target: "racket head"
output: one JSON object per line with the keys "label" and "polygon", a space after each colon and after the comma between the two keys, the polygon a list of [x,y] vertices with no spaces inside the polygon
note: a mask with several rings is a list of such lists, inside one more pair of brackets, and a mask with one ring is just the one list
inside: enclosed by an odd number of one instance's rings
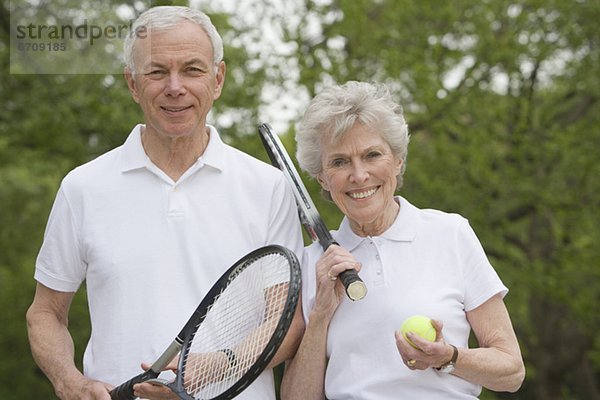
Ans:
{"label": "racket head", "polygon": [[306,230],[313,241],[318,241],[325,250],[335,242],[315,206],[299,174],[281,141],[268,123],[261,123],[258,128],[260,136],[272,164],[282,171],[290,183],[298,208],[300,219]]}
{"label": "racket head", "polygon": [[299,298],[301,283],[301,273],[298,261],[294,253],[282,246],[273,245],[260,248],[246,255],[225,272],[207,294],[184,329],[181,333],[182,347],[176,380],[168,386],[183,399],[232,399],[247,388],[264,370],[283,341],[292,321]]}

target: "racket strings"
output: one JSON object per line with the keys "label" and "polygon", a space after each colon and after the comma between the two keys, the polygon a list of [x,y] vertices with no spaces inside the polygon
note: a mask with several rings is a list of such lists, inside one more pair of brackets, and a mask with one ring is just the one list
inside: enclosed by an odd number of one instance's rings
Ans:
{"label": "racket strings", "polygon": [[289,289],[289,260],[280,253],[272,253],[249,261],[235,273],[229,285],[222,291],[209,309],[204,320],[199,327],[187,351],[183,354],[184,362],[183,381],[187,393],[197,399],[211,399],[223,393],[239,380],[255,363],[266,347],[279,323],[287,301]]}

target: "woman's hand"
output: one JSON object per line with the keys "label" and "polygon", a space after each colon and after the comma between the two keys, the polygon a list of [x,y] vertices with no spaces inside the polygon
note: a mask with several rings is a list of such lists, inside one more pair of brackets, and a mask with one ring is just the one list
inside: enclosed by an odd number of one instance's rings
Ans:
{"label": "woman's hand", "polygon": [[433,342],[427,340],[412,332],[407,332],[407,336],[418,348],[413,347],[403,336],[400,330],[395,331],[396,346],[405,365],[412,370],[424,370],[431,367],[437,368],[451,360],[453,350],[451,346],[445,343],[442,331],[443,323],[437,320],[432,320],[432,324],[436,331],[436,340]]}
{"label": "woman's hand", "polygon": [[345,290],[341,282],[338,278],[339,274],[346,270],[354,269],[360,272],[361,264],[357,262],[351,253],[345,249],[337,245],[331,245],[324,253],[316,264],[316,278],[317,286],[315,306],[313,312],[323,313],[327,318],[331,318],[345,295]]}

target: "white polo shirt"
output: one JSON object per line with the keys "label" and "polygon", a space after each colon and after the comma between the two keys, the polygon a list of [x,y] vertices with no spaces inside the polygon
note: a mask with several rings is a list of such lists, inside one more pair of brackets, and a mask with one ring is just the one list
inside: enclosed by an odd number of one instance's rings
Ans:
{"label": "white polo shirt", "polygon": [[[421,371],[411,371],[403,364],[395,344],[394,333],[408,316],[420,314],[443,321],[445,340],[459,347],[467,347],[470,328],[465,312],[474,309],[499,292],[506,295],[507,290],[490,264],[478,239],[466,220],[457,214],[449,214],[434,210],[420,210],[401,197],[396,197],[401,207],[394,224],[379,237],[360,237],[353,233],[346,218],[342,221],[339,231],[332,231],[334,238],[363,264],[360,274],[368,289],[366,298],[353,302],[345,298],[333,317],[328,332],[327,353],[329,360],[326,373],[325,394],[328,399],[441,399],[476,399],[482,388],[455,376],[440,374],[432,369]],[[303,311],[306,322],[314,303],[316,287],[315,264],[323,252],[317,243],[306,248],[303,263]]]}
{"label": "white polo shirt", "polygon": [[[74,292],[86,281],[92,328],[92,334],[84,355],[84,372],[86,376],[117,385],[141,372],[140,363],[154,361],[174,338],[208,290],[226,269],[248,252],[268,244],[281,244],[301,255],[303,242],[294,199],[280,171],[223,143],[212,126],[208,147],[194,165],[175,183],[145,155],[141,141],[141,125],[137,125],[123,145],[72,171],[63,179],[52,210],[36,265],[35,278],[47,287],[63,292]],[[272,372],[268,370],[239,399],[274,399]]]}

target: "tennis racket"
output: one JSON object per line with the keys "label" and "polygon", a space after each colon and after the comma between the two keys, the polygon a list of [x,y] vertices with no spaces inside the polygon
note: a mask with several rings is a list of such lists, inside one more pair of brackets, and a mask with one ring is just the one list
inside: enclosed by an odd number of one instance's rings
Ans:
{"label": "tennis racket", "polygon": [[[324,251],[332,244],[338,244],[333,238],[322,219],[290,158],[278,136],[266,122],[258,126],[259,133],[272,164],[283,172],[292,189],[298,208],[300,219],[305,229],[313,241],[319,241]],[[355,270],[346,270],[339,275],[340,279],[344,286],[348,297],[355,301],[364,298],[367,292],[366,286]]]}
{"label": "tennis racket", "polygon": [[162,382],[182,399],[231,399],[240,393],[252,383],[267,366],[281,344],[290,326],[298,301],[301,284],[301,274],[298,261],[294,253],[281,246],[272,245],[260,248],[246,255],[226,271],[213,286],[201,302],[176,338],[148,370],[113,389],[110,393],[113,400],[134,400],[133,385],[148,381],[161,382],[156,379],[162,370],[179,354],[177,373],[174,382]]}

